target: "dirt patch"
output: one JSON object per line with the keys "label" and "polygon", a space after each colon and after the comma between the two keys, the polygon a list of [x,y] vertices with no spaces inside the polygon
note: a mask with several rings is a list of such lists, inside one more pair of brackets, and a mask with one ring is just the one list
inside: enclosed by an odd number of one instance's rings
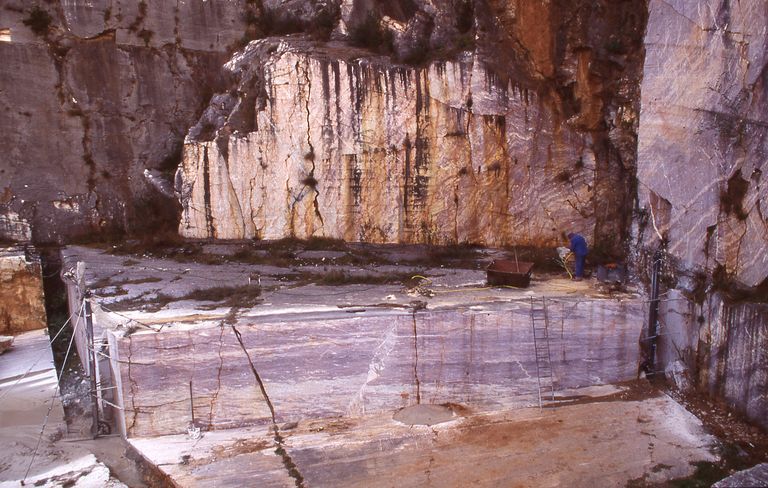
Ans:
{"label": "dirt patch", "polygon": [[243,285],[239,286],[229,286],[215,287],[195,290],[181,297],[182,300],[191,300],[216,302],[218,306],[239,307],[251,307],[260,302],[261,287],[253,285]]}
{"label": "dirt patch", "polygon": [[356,284],[369,284],[373,285],[396,284],[401,284],[407,287],[412,287],[419,283],[421,274],[418,272],[400,272],[378,273],[352,273],[342,270],[332,270],[327,272],[321,273],[306,272],[298,274],[298,281],[328,286],[338,286]]}
{"label": "dirt patch", "polygon": [[324,432],[330,434],[338,434],[349,430],[357,424],[352,419],[332,419],[334,420],[311,422],[308,427],[308,432]]}
{"label": "dirt patch", "polygon": [[[272,449],[273,447],[272,443],[266,440],[248,439],[237,439],[233,444],[225,446],[215,446],[212,450],[212,454],[218,459],[234,457],[238,455],[256,452],[266,449]],[[206,464],[205,460],[200,460],[197,464]]]}
{"label": "dirt patch", "polygon": [[213,303],[206,305],[200,305],[196,307],[204,310],[222,307],[252,307],[261,302],[261,286],[250,285],[212,287],[194,290],[182,296],[173,296],[161,292],[156,294],[146,293],[133,298],[118,301],[110,305],[109,309],[113,311],[122,311],[140,309],[147,312],[157,312],[169,304],[177,301],[190,300]]}
{"label": "dirt patch", "polygon": [[691,476],[669,480],[662,483],[648,481],[649,474],[629,481],[626,486],[630,488],[649,488],[672,487],[688,488],[709,487],[714,483],[734,473],[768,461],[768,435],[762,429],[730,411],[726,406],[695,392],[684,393],[668,387],[663,381],[659,381],[656,385],[701,420],[706,430],[719,439],[720,443],[714,451],[720,458],[719,462],[699,461],[690,464],[696,469]]}
{"label": "dirt patch", "polygon": [[600,396],[581,395],[567,396],[559,395],[555,396],[556,406],[578,405],[585,404],[610,402],[625,401],[637,401],[660,396],[663,392],[661,386],[645,380],[638,380],[618,383],[614,385],[622,390],[611,394]]}
{"label": "dirt patch", "polygon": [[[441,246],[428,245],[348,243],[339,239],[315,238],[304,240],[290,238],[273,241],[231,241],[218,244],[213,252],[204,241],[189,241],[176,237],[159,235],[157,238],[122,242],[115,245],[94,245],[98,248],[117,255],[131,255],[167,259],[183,263],[194,263],[215,265],[229,263],[256,264],[285,267],[331,264],[363,266],[370,265],[386,265],[407,263],[415,267],[440,267],[462,269],[478,269],[483,266],[484,248],[469,244]],[[552,258],[555,250],[517,247],[519,259],[534,261],[539,269],[558,269]],[[306,251],[327,251],[340,254],[330,258],[314,258],[301,255]],[[222,247],[231,246],[232,252],[222,252]],[[138,262],[129,257],[126,262]]]}
{"label": "dirt patch", "polygon": [[451,421],[457,419],[452,408],[441,405],[423,404],[417,404],[402,409],[394,414],[393,419],[407,425],[424,425],[429,426]]}

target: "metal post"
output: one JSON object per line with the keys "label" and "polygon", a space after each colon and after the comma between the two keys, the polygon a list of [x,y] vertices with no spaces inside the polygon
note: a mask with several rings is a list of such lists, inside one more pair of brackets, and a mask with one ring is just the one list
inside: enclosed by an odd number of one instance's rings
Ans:
{"label": "metal post", "polygon": [[191,419],[192,427],[194,428],[196,427],[196,423],[194,413],[194,404],[193,397],[192,382],[190,379],[189,384],[189,395],[190,401],[191,415]]}
{"label": "metal post", "polygon": [[646,373],[648,377],[652,377],[656,371],[657,334],[658,330],[659,294],[659,276],[661,268],[662,258],[662,253],[658,250],[654,255],[654,259],[651,280],[651,295],[649,315],[649,321],[648,334],[649,346],[647,370]]}
{"label": "metal post", "polygon": [[86,347],[88,351],[88,358],[91,398],[92,421],[91,433],[94,439],[98,436],[99,416],[96,368],[96,363],[92,313],[90,301],[87,297],[84,301],[84,313],[86,336]]}

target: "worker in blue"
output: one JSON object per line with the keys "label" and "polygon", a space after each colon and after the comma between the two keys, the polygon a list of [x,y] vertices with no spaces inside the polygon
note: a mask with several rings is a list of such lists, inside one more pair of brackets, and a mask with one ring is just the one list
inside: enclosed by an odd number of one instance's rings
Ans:
{"label": "worker in blue", "polygon": [[575,270],[573,280],[578,281],[583,280],[585,259],[588,253],[588,248],[586,240],[582,235],[570,232],[567,236],[569,240],[569,248],[575,257]]}

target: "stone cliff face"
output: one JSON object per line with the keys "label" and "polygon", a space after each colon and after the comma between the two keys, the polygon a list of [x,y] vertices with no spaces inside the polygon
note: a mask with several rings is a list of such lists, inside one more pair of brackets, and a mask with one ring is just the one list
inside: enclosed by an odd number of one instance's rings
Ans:
{"label": "stone cliff face", "polygon": [[[276,420],[280,423],[316,418],[347,418],[392,411],[419,403],[434,404],[455,403],[472,405],[474,412],[516,408],[537,403],[536,366],[527,300],[505,309],[479,313],[463,310],[370,316],[363,319],[319,319],[237,324],[231,328],[212,324],[193,329],[125,336],[108,332],[114,361],[113,367],[122,389],[121,398],[127,408],[121,430],[130,438],[184,433],[189,422],[190,381],[194,386],[192,403],[200,428],[213,431],[267,423],[271,413],[259,389],[253,387],[253,375],[243,353],[252,356],[260,378],[265,382]],[[559,390],[631,380],[635,377],[638,351],[634,346],[643,321],[631,319],[639,315],[641,303],[631,299],[619,302],[611,300],[561,301],[552,299],[553,320],[558,322],[567,315],[570,325],[552,341],[552,368]],[[591,324],[598,319],[612,332],[604,335]]]}
{"label": "stone cliff face", "polygon": [[[190,132],[180,172],[183,214],[179,230],[186,237],[243,238],[267,238],[325,236],[355,241],[456,243],[461,242],[555,244],[563,228],[594,229],[595,161],[593,138],[557,121],[535,91],[499,83],[473,55],[454,62],[433,63],[422,69],[393,66],[385,59],[367,57],[365,53],[339,46],[320,46],[299,42],[259,41],[227,66],[242,77],[237,91],[263,90],[262,105],[254,115],[253,100],[216,97],[201,123]],[[217,117],[227,117],[215,141],[199,140],[212,133],[209,123]],[[220,106],[235,106],[231,113],[218,114]],[[220,135],[227,130],[233,134],[226,139]]]}
{"label": "stone cliff face", "polygon": [[[0,39],[4,68],[0,75],[0,104],[5,109],[0,146],[7,148],[0,186],[0,237],[43,242],[59,242],[149,231],[179,218],[168,182],[181,157],[182,140],[214,93],[241,85],[221,115],[223,123],[210,125],[224,153],[209,155],[245,169],[245,186],[256,173],[254,151],[285,160],[286,132],[310,103],[309,138],[293,149],[293,172],[313,186],[282,180],[266,194],[299,201],[263,206],[255,193],[208,204],[218,221],[200,226],[188,208],[182,233],[192,236],[238,236],[327,235],[380,241],[522,243],[549,244],[563,227],[574,228],[593,236],[598,248],[620,255],[632,204],[638,93],[645,14],[645,2],[597,2],[497,0],[289,0],[195,0],[183,3],[114,0],[33,2],[3,0]],[[295,32],[312,38],[318,47],[287,41],[278,51],[256,55],[257,45],[231,64],[242,74],[259,79],[227,81],[221,66],[243,40],[273,36],[287,40]],[[258,76],[262,71],[290,84],[297,107],[268,98],[277,91]],[[193,171],[193,160],[212,137],[191,132],[184,175]],[[354,173],[370,183],[371,165],[391,179],[375,190],[343,188],[357,185]],[[355,123],[348,129],[324,123],[325,105],[332,109],[339,82],[339,122]],[[275,106],[288,107],[270,139],[255,120],[270,120]],[[293,77],[273,76],[292,60],[301,62]],[[229,144],[244,155],[242,162],[229,158]],[[326,73],[329,100],[318,100]],[[258,177],[266,187],[274,182],[269,171]],[[360,135],[372,129],[381,140],[369,141]],[[347,51],[343,44],[362,46],[366,52]],[[361,221],[379,207],[387,211]],[[277,215],[257,217],[275,209]],[[225,206],[246,205],[236,211]]]}
{"label": "stone cliff face", "polygon": [[663,368],[686,364],[691,383],[766,427],[766,361],[765,354],[768,307],[757,302],[768,300],[768,216],[765,209],[767,185],[764,168],[768,154],[768,41],[768,9],[764,1],[742,1],[712,0],[697,2],[651,0],[649,6],[638,150],[638,248],[644,265],[643,252],[661,250],[657,257],[663,260],[665,296],[660,313],[659,365]]}
{"label": "stone cliff face", "polygon": [[26,255],[23,250],[11,248],[0,248],[0,335],[14,335],[27,331],[46,328],[46,314],[44,305],[41,269],[38,257]]}
{"label": "stone cliff face", "polygon": [[[320,43],[301,37],[257,41],[226,64],[238,81],[228,93],[216,96],[202,118],[188,135],[176,185],[184,208],[179,232],[186,237],[225,238],[336,237],[354,241],[554,245],[564,229],[576,229],[589,235],[601,250],[620,255],[631,212],[635,152],[636,110],[641,37],[644,20],[643,5],[623,6],[606,14],[602,4],[544,4],[533,10],[523,2],[473,2],[464,27],[447,4],[376,7],[375,2],[342,3],[337,36],[347,32],[354,44],[356,23],[376,12],[392,37],[391,57],[349,47],[347,42]],[[451,60],[413,61],[414,45]],[[418,30],[426,17],[432,19],[433,29]],[[450,54],[435,46],[440,41],[454,49]],[[454,29],[437,29],[441,21]]]}
{"label": "stone cliff face", "polygon": [[765,208],[768,189],[764,168],[768,153],[768,39],[765,26],[768,21],[768,9],[763,1],[735,2],[711,0],[705,2],[651,1],[646,42],[646,57],[642,90],[642,105],[638,152],[639,205],[647,211],[647,222],[640,237],[646,247],[657,247],[661,238],[670,255],[678,260],[682,268],[712,273],[719,267],[742,285],[756,287],[768,277],[768,212]]}
{"label": "stone cliff face", "polygon": [[4,59],[0,76],[0,105],[4,114],[0,126],[0,146],[4,151],[0,174],[1,237],[20,239],[28,236],[37,242],[56,242],[155,227],[178,218],[171,194],[164,196],[155,186],[161,172],[176,170],[185,132],[199,115],[210,94],[220,86],[219,73],[229,47],[243,35],[245,1],[218,2],[155,2],[118,0],[35,2],[5,0],[0,3],[0,58]]}

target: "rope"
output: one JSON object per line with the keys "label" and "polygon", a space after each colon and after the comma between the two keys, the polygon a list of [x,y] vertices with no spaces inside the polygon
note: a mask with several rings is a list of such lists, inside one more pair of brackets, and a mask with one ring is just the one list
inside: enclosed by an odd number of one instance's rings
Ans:
{"label": "rope", "polygon": [[[41,428],[34,451],[21,482],[22,486],[28,476],[35,459],[50,416],[52,410],[55,404],[55,400],[60,390],[60,384],[72,347],[78,326],[80,322],[76,322],[71,339],[70,340],[61,371],[57,378],[57,384],[52,397],[51,396],[50,404]],[[81,307],[81,311],[85,304],[84,299]]]}
{"label": "rope", "polygon": [[[135,319],[116,311],[112,310],[101,303],[99,303],[99,307],[102,309],[127,319],[127,321],[118,326],[124,326],[132,322],[140,325],[148,329],[156,332],[160,332],[164,328],[166,324],[163,324],[156,328],[151,325]],[[91,295],[97,298],[105,298],[95,295]]]}
{"label": "rope", "polygon": [[[37,364],[46,354],[40,354],[34,362],[23,375],[16,380],[13,385],[12,385],[0,395],[0,402],[22,381],[30,374],[33,369]],[[54,337],[54,338],[49,341],[49,345],[52,345],[54,343],[64,330],[67,324],[71,321],[74,316],[70,315]],[[79,316],[83,309],[83,303],[77,313],[77,316]]]}

